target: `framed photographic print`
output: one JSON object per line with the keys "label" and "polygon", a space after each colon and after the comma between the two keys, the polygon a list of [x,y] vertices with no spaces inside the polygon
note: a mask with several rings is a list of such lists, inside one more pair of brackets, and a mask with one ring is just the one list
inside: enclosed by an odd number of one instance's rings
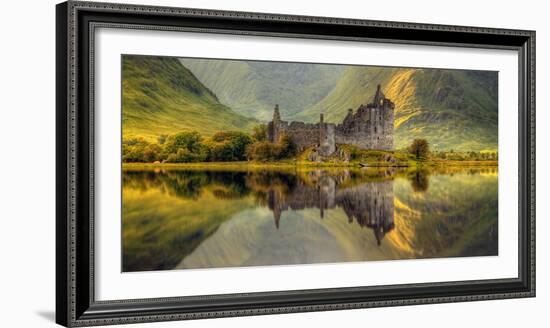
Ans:
{"label": "framed photographic print", "polygon": [[480,300],[535,296],[535,31],[236,12],[70,1],[57,5],[57,241],[56,321],[63,326],[82,326]]}

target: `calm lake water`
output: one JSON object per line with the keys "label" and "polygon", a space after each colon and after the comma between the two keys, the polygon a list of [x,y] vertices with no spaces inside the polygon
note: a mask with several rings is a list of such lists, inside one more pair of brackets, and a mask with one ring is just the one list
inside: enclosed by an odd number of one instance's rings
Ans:
{"label": "calm lake water", "polygon": [[498,255],[498,170],[492,168],[454,168],[416,171],[393,169],[283,169],[225,170],[180,169],[123,170],[123,272],[137,271],[338,262]]}

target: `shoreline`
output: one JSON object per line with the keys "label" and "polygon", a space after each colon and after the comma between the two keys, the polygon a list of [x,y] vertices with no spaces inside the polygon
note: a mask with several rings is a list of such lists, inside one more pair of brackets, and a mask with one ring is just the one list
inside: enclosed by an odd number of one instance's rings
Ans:
{"label": "shoreline", "polygon": [[301,162],[296,161],[288,162],[283,161],[279,162],[249,162],[243,161],[241,162],[206,162],[184,163],[122,163],[122,169],[157,168],[244,168],[341,168],[374,169],[386,169],[390,168],[403,169],[416,169],[427,168],[450,167],[468,167],[472,168],[479,167],[485,167],[498,168],[498,161],[436,161],[416,162],[412,165],[405,165],[402,163],[375,163],[363,166],[358,162],[345,163],[343,162]]}

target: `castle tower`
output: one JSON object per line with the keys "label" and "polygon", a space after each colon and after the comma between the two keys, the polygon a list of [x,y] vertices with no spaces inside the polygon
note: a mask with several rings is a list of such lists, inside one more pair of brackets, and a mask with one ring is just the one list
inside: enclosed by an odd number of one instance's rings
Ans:
{"label": "castle tower", "polygon": [[367,108],[369,113],[367,122],[373,126],[370,130],[369,137],[370,141],[369,148],[389,150],[393,148],[394,107],[395,108],[394,103],[387,99],[381,89],[381,85],[378,83],[376,91],[371,103],[367,104]]}
{"label": "castle tower", "polygon": [[273,118],[274,123],[275,121],[279,122],[281,119],[280,117],[279,106],[280,105],[276,104],[274,109]]}
{"label": "castle tower", "polygon": [[373,104],[377,107],[382,106],[383,104],[383,100],[385,99],[385,95],[382,93],[380,84],[377,85],[377,90],[374,97],[373,102]]}
{"label": "castle tower", "polygon": [[328,156],[335,152],[335,124],[325,123],[324,120],[324,114],[322,113],[320,114],[319,133],[319,153],[323,156]]}
{"label": "castle tower", "polygon": [[282,121],[281,120],[278,103],[276,104],[274,108],[273,117],[272,121],[268,123],[268,140],[271,142],[276,142],[279,140],[280,126]]}
{"label": "castle tower", "polygon": [[282,211],[281,208],[282,204],[281,204],[283,200],[280,197],[275,190],[270,190],[268,193],[268,199],[267,197],[268,204],[268,208],[273,211],[274,218],[274,222],[277,229],[279,229],[279,224],[281,216]]}
{"label": "castle tower", "polygon": [[360,105],[355,112],[350,108],[347,114],[341,124],[337,125],[335,139],[336,144],[348,144],[355,145],[363,149],[393,150],[394,114],[395,105],[391,100],[386,98],[385,94],[382,91],[381,85],[379,84],[369,103]]}

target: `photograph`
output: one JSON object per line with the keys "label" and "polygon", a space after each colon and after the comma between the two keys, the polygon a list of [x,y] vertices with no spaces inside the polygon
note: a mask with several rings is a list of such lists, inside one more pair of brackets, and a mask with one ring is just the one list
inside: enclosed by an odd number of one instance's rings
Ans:
{"label": "photograph", "polygon": [[[20,227],[7,234],[8,261],[15,278],[30,280],[35,317],[16,312],[16,322],[39,320],[68,327],[138,324],[165,327],[183,324],[171,321],[207,319],[193,325],[240,327],[279,327],[307,321],[309,326],[331,327],[347,321],[386,326],[390,317],[395,325],[452,326],[520,326],[539,318],[547,288],[538,288],[536,274],[544,276],[549,265],[537,265],[537,245],[538,211],[544,213],[546,202],[536,210],[536,139],[545,141],[545,127],[535,130],[537,115],[547,115],[545,110],[536,112],[536,52],[543,59],[548,51],[535,36],[546,33],[544,11],[528,0],[529,16],[495,2],[437,6],[401,0],[389,7],[387,3],[340,2],[309,6],[286,0],[271,2],[205,0],[204,9],[178,1],[107,2],[69,0],[55,4],[55,15],[44,15],[53,5],[45,0],[36,19],[45,26],[32,41],[12,31],[14,44],[5,54],[20,60],[6,60],[14,74],[8,84],[24,86],[19,94],[10,92],[5,114],[21,116],[6,120],[8,145],[5,174],[15,182],[7,191],[22,197],[5,219]],[[30,243],[24,254],[17,251],[29,226],[33,226]],[[55,200],[55,221],[44,219],[45,203]],[[29,93],[33,81],[22,69],[34,63],[37,88]],[[22,295],[7,270],[12,298]],[[51,136],[55,151],[39,144]],[[55,115],[44,115],[48,97]],[[30,210],[33,222],[17,218]],[[55,164],[55,175],[42,167]],[[28,278],[38,270],[43,279]],[[31,205],[28,190],[36,192]],[[23,130],[17,122],[31,125]],[[50,50],[40,42],[51,42]]]}
{"label": "photograph", "polygon": [[377,66],[216,58],[200,58],[121,54],[122,205],[122,272],[128,272],[373,261],[410,260],[492,256],[499,256],[499,191],[498,175],[499,71],[434,68]]}

